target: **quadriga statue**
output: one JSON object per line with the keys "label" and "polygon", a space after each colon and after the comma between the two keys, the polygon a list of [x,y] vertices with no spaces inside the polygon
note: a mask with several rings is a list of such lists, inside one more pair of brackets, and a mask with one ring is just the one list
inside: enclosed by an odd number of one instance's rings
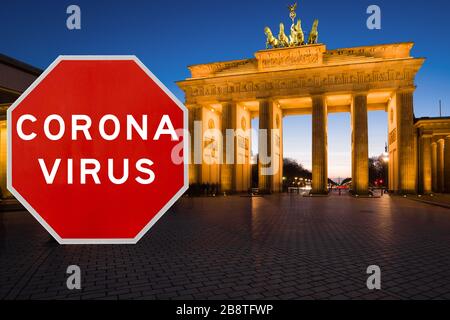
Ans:
{"label": "quadriga statue", "polygon": [[265,27],[264,32],[267,38],[266,43],[266,49],[270,48],[269,47],[269,46],[273,48],[277,48],[279,45],[278,39],[274,37],[272,32],[270,28],[269,27]]}
{"label": "quadriga statue", "polygon": [[319,35],[318,30],[318,26],[319,20],[317,19],[315,19],[311,31],[309,35],[308,44],[317,44],[318,42],[318,37]]}
{"label": "quadriga statue", "polygon": [[300,46],[305,44],[304,39],[304,34],[301,25],[301,20],[299,19],[296,24],[292,24],[291,28],[291,32],[289,45],[292,47],[293,46]]}

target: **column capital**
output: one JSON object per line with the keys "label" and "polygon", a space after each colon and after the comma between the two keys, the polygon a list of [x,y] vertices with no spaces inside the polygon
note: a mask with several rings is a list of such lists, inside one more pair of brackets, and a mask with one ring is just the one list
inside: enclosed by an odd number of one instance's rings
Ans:
{"label": "column capital", "polygon": [[419,138],[425,137],[428,138],[432,138],[433,136],[433,131],[422,127],[416,127],[419,129],[417,129],[419,134]]}
{"label": "column capital", "polygon": [[266,101],[273,100],[273,97],[270,95],[260,95],[262,96],[257,96],[252,100],[260,102],[261,101]]}
{"label": "column capital", "polygon": [[369,92],[369,90],[363,89],[359,90],[353,90],[351,93],[351,95],[353,98],[357,96],[367,96]]}
{"label": "column capital", "polygon": [[271,97],[266,97],[268,98],[258,98],[254,100],[258,102],[258,103],[265,102],[272,103],[276,101],[277,100]]}
{"label": "column capital", "polygon": [[220,104],[223,106],[229,104],[231,105],[239,103],[237,102],[239,101],[231,100],[223,100],[217,103]]}
{"label": "column capital", "polygon": [[325,107],[327,104],[327,98],[325,94],[315,94],[310,96],[312,101],[312,106],[314,109],[314,105],[318,105],[318,102],[320,105],[320,101]]}
{"label": "column capital", "polygon": [[397,94],[398,93],[414,93],[415,89],[416,91],[416,86],[406,86],[404,87],[399,87],[395,90]]}
{"label": "column capital", "polygon": [[433,134],[433,141],[432,139],[433,143],[434,143],[438,144],[441,140],[444,141],[446,137],[442,135]]}
{"label": "column capital", "polygon": [[309,94],[311,98],[324,97],[326,96],[326,92],[322,91],[313,91],[309,93]]}

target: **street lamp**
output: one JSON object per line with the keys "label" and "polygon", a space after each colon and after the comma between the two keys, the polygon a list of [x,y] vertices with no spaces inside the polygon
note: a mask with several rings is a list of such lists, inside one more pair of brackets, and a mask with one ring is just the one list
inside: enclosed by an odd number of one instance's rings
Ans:
{"label": "street lamp", "polygon": [[385,150],[383,154],[382,155],[382,160],[386,163],[390,162],[389,161],[388,146],[386,142],[385,146]]}

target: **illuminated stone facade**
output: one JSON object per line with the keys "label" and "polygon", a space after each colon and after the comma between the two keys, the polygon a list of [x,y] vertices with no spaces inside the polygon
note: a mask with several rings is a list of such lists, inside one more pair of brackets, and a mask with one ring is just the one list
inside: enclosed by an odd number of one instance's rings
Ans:
{"label": "illuminated stone facade", "polygon": [[[194,135],[193,126],[195,120],[203,120],[204,125],[212,119],[219,124],[221,132],[239,127],[243,116],[251,123],[250,118],[259,117],[259,129],[276,130],[276,135],[268,137],[268,155],[275,154],[276,161],[270,165],[279,167],[275,175],[263,175],[261,169],[269,164],[259,163],[259,189],[263,192],[275,192],[281,190],[282,176],[282,118],[291,115],[312,114],[312,192],[319,194],[327,193],[328,172],[327,167],[327,113],[346,112],[351,113],[352,135],[352,174],[354,191],[359,194],[367,194],[369,185],[368,170],[368,137],[367,112],[373,110],[383,110],[387,112],[389,132],[389,190],[401,193],[417,193],[418,186],[417,128],[414,123],[413,98],[415,87],[415,77],[424,62],[424,58],[413,58],[410,53],[414,43],[391,44],[328,50],[325,45],[320,44],[289,48],[263,50],[255,53],[255,58],[190,66],[191,77],[177,83],[185,93],[185,102],[190,111],[190,134]],[[219,183],[224,191],[246,191],[250,186],[250,163],[237,166],[219,161],[215,164],[191,164],[190,183]],[[242,151],[246,158],[250,159],[250,147]],[[260,155],[262,142],[259,138],[259,151]]]}
{"label": "illuminated stone facade", "polygon": [[418,191],[425,194],[432,193],[450,193],[450,117],[439,118],[423,118],[417,119],[415,126],[417,130],[418,142],[418,154],[419,162],[418,173],[419,177],[418,184]]}
{"label": "illuminated stone facade", "polygon": [[16,60],[0,54],[0,195],[4,198],[8,198],[12,196],[6,187],[7,165],[7,140],[6,117],[6,110],[37,77],[42,72],[40,70]]}

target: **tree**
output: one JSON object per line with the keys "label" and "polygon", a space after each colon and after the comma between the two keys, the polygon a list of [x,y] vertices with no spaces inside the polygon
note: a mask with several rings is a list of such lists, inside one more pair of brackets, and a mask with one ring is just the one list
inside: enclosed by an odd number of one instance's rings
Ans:
{"label": "tree", "polygon": [[302,164],[295,160],[290,158],[285,158],[283,161],[283,191],[287,191],[289,186],[302,187],[306,187],[307,181],[312,179],[312,172],[304,168]]}
{"label": "tree", "polygon": [[349,178],[345,178],[341,183],[342,186],[347,184],[351,183],[352,179],[353,178],[347,177]]}
{"label": "tree", "polygon": [[[286,190],[288,186],[292,185],[294,181],[306,183],[306,180],[312,180],[312,173],[308,170],[303,167],[304,166],[294,159],[288,158],[283,158],[283,189]],[[252,164],[252,187],[258,187],[258,164]],[[256,156],[257,161],[259,156]]]}
{"label": "tree", "polygon": [[309,179],[313,178],[312,177],[312,173],[308,170],[304,168],[302,164],[301,164],[295,160],[290,158],[284,158],[283,161],[283,175],[286,179],[286,180],[298,178]]}
{"label": "tree", "polygon": [[369,182],[371,186],[382,186],[386,187],[388,184],[388,163],[384,160],[382,155],[380,155],[382,156],[369,158]]}

